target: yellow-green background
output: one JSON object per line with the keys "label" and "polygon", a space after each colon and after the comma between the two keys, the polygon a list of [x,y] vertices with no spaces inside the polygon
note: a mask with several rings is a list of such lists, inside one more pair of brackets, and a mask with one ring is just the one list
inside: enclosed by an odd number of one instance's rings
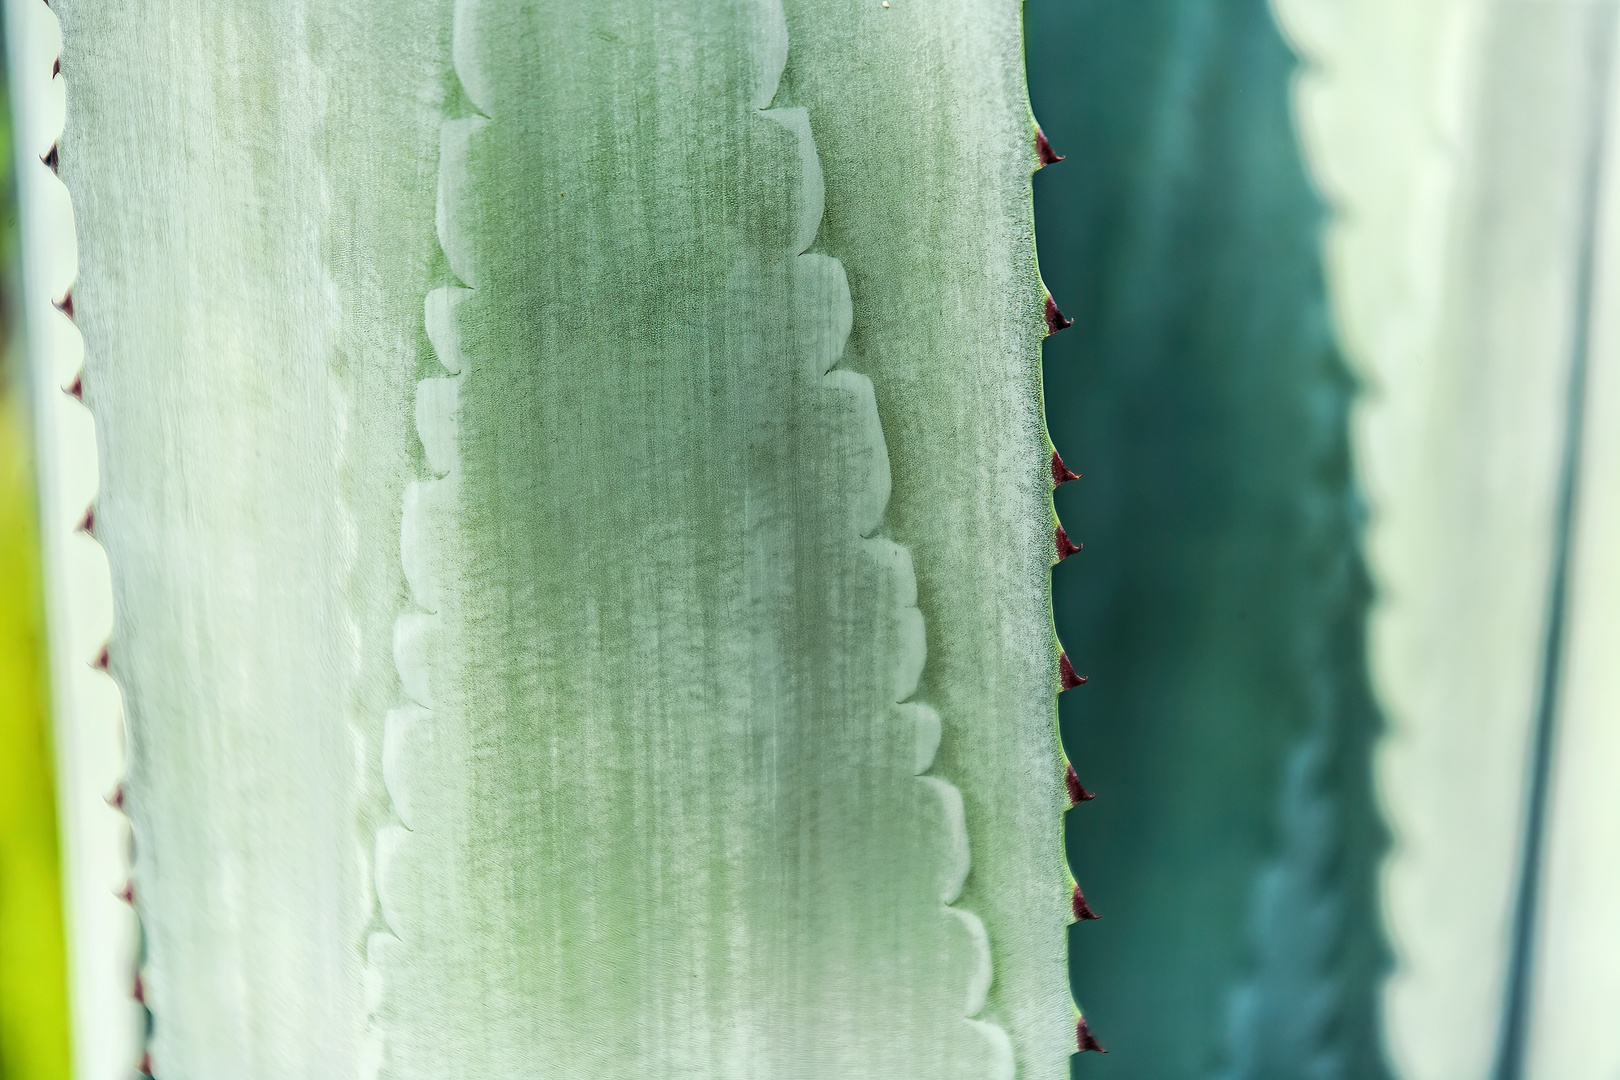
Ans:
{"label": "yellow-green background", "polygon": [[[0,366],[0,1080],[56,1080],[69,1074],[64,943],[60,901],[60,878],[50,752],[44,628],[31,441],[15,326],[18,306],[15,265],[16,208],[8,169],[3,170],[4,233],[0,238],[3,298],[0,302],[0,339],[10,354]],[[0,99],[0,162],[10,159],[9,112]]]}

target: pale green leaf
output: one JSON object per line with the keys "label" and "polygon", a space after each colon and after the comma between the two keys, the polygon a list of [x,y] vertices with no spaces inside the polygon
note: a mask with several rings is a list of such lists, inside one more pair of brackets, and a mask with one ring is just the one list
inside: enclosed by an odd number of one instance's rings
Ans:
{"label": "pale green leaf", "polygon": [[[1418,1079],[1608,1076],[1615,1060],[1588,1033],[1616,1008],[1614,976],[1570,958],[1598,951],[1603,931],[1590,921],[1615,873],[1612,801],[1596,796],[1583,770],[1615,749],[1592,725],[1615,690],[1589,659],[1611,633],[1599,611],[1608,592],[1596,550],[1609,527],[1602,485],[1613,486],[1611,450],[1594,442],[1594,475],[1582,481],[1572,529],[1560,520],[1559,491],[1582,454],[1571,428],[1571,377],[1587,362],[1593,371],[1592,417],[1608,416],[1612,360],[1603,302],[1585,303],[1593,273],[1603,298],[1612,233],[1596,233],[1612,182],[1592,183],[1612,153],[1612,5],[1562,2],[1341,4],[1333,0],[1285,0],[1277,6],[1314,68],[1300,84],[1300,123],[1317,175],[1341,212],[1330,237],[1329,274],[1344,340],[1369,386],[1357,423],[1357,467],[1370,498],[1369,561],[1379,594],[1370,633],[1371,671],[1391,725],[1378,757],[1379,790],[1395,840],[1381,886],[1397,966],[1385,992],[1386,1042],[1401,1076]],[[1538,729],[1554,736],[1548,861],[1536,857]],[[1574,555],[1568,620],[1555,600],[1561,550]],[[1551,644],[1563,635],[1567,670]],[[1595,755],[1576,767],[1568,755]]]}
{"label": "pale green leaf", "polygon": [[[814,50],[849,29],[840,6],[714,0],[610,6],[482,2],[430,5],[84,4],[61,0],[70,114],[61,167],[77,206],[86,394],[103,445],[99,526],[116,582],[112,664],[130,712],[130,794],[154,1066],[162,1076],[961,1076],[1047,1075],[1072,1035],[1062,976],[1061,779],[1050,706],[1057,675],[1043,580],[1051,545],[1034,351],[1043,328],[1028,222],[1029,144],[1015,12],[985,9],[947,65]],[[857,161],[921,109],[982,144],[991,173],[969,172],[950,143],[921,146],[945,188],[911,185],[918,259],[860,287],[876,256],[811,247]],[[912,96],[830,117],[776,85],[799,48],[852,88],[881,74]],[[871,314],[878,288],[955,319],[928,332]],[[893,359],[864,363],[845,338],[894,335]],[[846,132],[823,188],[819,146],[841,126]],[[924,371],[951,390],[909,396]]]}

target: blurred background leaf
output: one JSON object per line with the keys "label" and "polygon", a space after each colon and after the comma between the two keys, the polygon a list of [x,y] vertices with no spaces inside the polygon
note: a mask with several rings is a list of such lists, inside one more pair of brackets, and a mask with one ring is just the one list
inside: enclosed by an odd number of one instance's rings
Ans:
{"label": "blurred background leaf", "polygon": [[0,366],[0,1078],[7,1080],[65,1080],[69,1073],[64,937],[50,736],[36,498],[19,315],[16,199],[11,167],[10,110],[0,107],[0,225],[0,340],[6,351]]}

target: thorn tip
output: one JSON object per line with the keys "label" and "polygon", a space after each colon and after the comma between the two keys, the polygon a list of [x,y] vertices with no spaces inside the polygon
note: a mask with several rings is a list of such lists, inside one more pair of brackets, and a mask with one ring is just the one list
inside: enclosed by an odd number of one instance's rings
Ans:
{"label": "thorn tip", "polygon": [[1095,794],[1088,791],[1079,780],[1076,772],[1071,762],[1067,768],[1065,776],[1065,783],[1072,806],[1083,802],[1090,801],[1095,798]]}
{"label": "thorn tip", "polygon": [[1053,298],[1048,293],[1045,305],[1045,316],[1049,336],[1073,325],[1073,320],[1064,317],[1057,307]]}
{"label": "thorn tip", "polygon": [[1059,155],[1055,152],[1041,129],[1037,126],[1037,136],[1036,145],[1038,158],[1042,167],[1056,163],[1065,159],[1063,155]]}
{"label": "thorn tip", "polygon": [[1052,455],[1051,467],[1054,487],[1060,486],[1068,481],[1079,479],[1079,475],[1072,472],[1065,465],[1059,453],[1054,449]]}
{"label": "thorn tip", "polygon": [[1063,561],[1071,555],[1080,552],[1083,546],[1075,544],[1067,535],[1062,526],[1058,525],[1055,532],[1055,543],[1058,561]]}
{"label": "thorn tip", "polygon": [[1060,654],[1060,679],[1063,690],[1067,690],[1085,684],[1090,677],[1077,674],[1065,652]]}

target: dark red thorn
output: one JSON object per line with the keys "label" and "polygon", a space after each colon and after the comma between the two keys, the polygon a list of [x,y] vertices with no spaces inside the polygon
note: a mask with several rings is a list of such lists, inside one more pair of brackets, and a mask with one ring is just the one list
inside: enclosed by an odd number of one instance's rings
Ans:
{"label": "dark red thorn", "polygon": [[135,1001],[144,1005],[145,1004],[144,989],[143,981],[141,975],[137,973],[134,980],[132,995]]}
{"label": "dark red thorn", "polygon": [[1085,1020],[1082,1016],[1077,1022],[1076,1031],[1076,1041],[1080,1052],[1097,1052],[1104,1053],[1108,1052],[1095,1038],[1091,1033]]}
{"label": "dark red thorn", "polygon": [[74,313],[73,296],[70,288],[60,301],[53,301],[53,305],[57,310],[61,311],[71,319],[74,319]]}
{"label": "dark red thorn", "polygon": [[79,532],[80,531],[92,536],[94,535],[94,525],[95,521],[94,506],[87,508],[83,517],[77,527]]}
{"label": "dark red thorn", "polygon": [[1072,903],[1074,918],[1079,921],[1097,920],[1102,917],[1093,912],[1087,903],[1079,886],[1077,885],[1073,889]]}
{"label": "dark red thorn", "polygon": [[1043,167],[1064,160],[1064,156],[1056,154],[1043,132],[1037,127],[1037,147],[1038,159]]}
{"label": "dark red thorn", "polygon": [[133,906],[135,902],[135,894],[132,878],[126,882],[122,890],[115,895],[126,904]]}
{"label": "dark red thorn", "polygon": [[53,144],[48,152],[41,160],[54,174],[59,172],[59,149],[57,144]]}
{"label": "dark red thorn", "polygon": [[1088,681],[1089,676],[1077,675],[1065,652],[1060,655],[1060,679],[1063,690],[1067,690],[1082,685]]}
{"label": "dark red thorn", "polygon": [[144,1053],[136,1069],[140,1075],[150,1077],[154,1075],[152,1070],[151,1055],[149,1051]]}
{"label": "dark red thorn", "polygon": [[1073,325],[1073,320],[1065,318],[1057,307],[1052,297],[1048,294],[1045,306],[1045,316],[1049,335],[1054,334]]}
{"label": "dark red thorn", "polygon": [[1072,480],[1080,479],[1080,475],[1072,472],[1065,465],[1058,452],[1054,449],[1051,463],[1054,488]]}
{"label": "dark red thorn", "polygon": [[60,57],[57,57],[53,63],[52,76],[53,79],[61,73],[61,64]]}
{"label": "dark red thorn", "polygon": [[[1091,800],[1095,798],[1095,794],[1088,791],[1080,782],[1071,763],[1066,770],[1065,779],[1066,788],[1072,805]],[[119,794],[121,807],[122,792],[120,788]]]}
{"label": "dark red thorn", "polygon": [[75,375],[75,378],[68,388],[64,391],[75,398],[82,401],[82,395],[83,391],[82,382],[82,372]]}
{"label": "dark red thorn", "polygon": [[105,644],[100,651],[92,666],[97,669],[103,671],[108,671],[110,663],[109,650]]}
{"label": "dark red thorn", "polygon": [[121,782],[113,790],[105,799],[109,806],[119,811],[123,811],[124,807],[125,794]]}
{"label": "dark red thorn", "polygon": [[1061,561],[1082,550],[1082,545],[1077,545],[1070,540],[1062,526],[1058,524],[1055,534],[1055,538],[1058,560]]}

